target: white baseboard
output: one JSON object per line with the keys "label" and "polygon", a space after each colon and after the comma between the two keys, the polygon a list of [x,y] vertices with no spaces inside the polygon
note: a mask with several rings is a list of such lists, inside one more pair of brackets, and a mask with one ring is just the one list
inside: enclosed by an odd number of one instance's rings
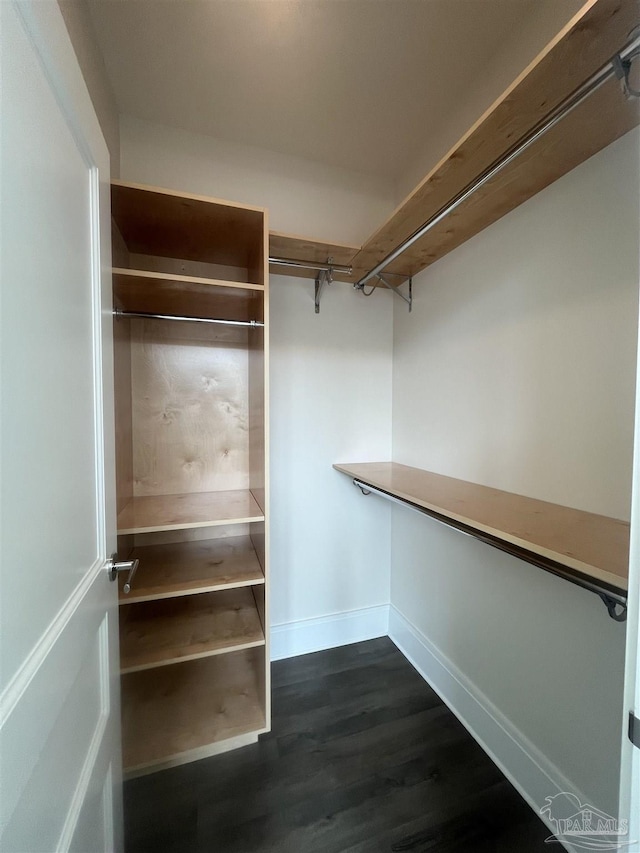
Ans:
{"label": "white baseboard", "polygon": [[270,630],[271,657],[273,661],[336,647],[388,635],[389,617],[389,605],[386,604],[314,618],[272,626]]}
{"label": "white baseboard", "polygon": [[[574,793],[584,804],[588,800],[569,779],[516,728],[482,692],[413,625],[394,607],[390,605],[389,622],[389,637],[456,716],[537,814],[545,804],[545,798],[565,792]],[[551,832],[555,832],[553,825],[541,815]]]}

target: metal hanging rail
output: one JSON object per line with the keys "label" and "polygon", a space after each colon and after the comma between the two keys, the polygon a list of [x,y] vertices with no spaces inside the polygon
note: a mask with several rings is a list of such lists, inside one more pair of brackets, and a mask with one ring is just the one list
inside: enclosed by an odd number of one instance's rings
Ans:
{"label": "metal hanging rail", "polygon": [[374,494],[399,505],[410,508],[466,535],[476,539],[544,570],[598,595],[603,601],[611,618],[618,622],[626,621],[627,613],[627,598],[626,593],[596,578],[589,577],[563,564],[505,540],[458,520],[424,507],[409,500],[389,493],[357,478],[353,478],[353,484],[359,488],[363,495]]}
{"label": "metal hanging rail", "polygon": [[210,318],[205,318],[175,315],[128,311],[124,311],[119,309],[114,309],[114,316],[121,318],[134,317],[149,319],[156,319],[174,321],[202,323],[235,326],[256,328],[265,327],[263,322],[253,320],[245,321]]}
{"label": "metal hanging rail", "polygon": [[320,263],[283,258],[273,257],[269,256],[269,264],[294,267],[317,271],[322,271],[338,273],[348,275],[352,275],[352,267],[350,266],[328,263]]}
{"label": "metal hanging rail", "polygon": [[640,94],[629,85],[629,74],[632,61],[640,54],[640,36],[636,35],[626,46],[591,77],[539,122],[530,133],[512,147],[505,155],[490,166],[479,176],[390,253],[368,273],[354,285],[360,289],[373,278],[378,277],[389,265],[463,203],[570,113],[586,100],[589,96],[612,78],[617,77],[621,82],[626,97],[638,97]]}

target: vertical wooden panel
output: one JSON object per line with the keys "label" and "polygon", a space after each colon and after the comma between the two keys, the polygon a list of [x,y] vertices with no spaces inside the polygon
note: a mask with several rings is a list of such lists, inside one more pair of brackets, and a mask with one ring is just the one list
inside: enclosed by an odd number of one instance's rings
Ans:
{"label": "vertical wooden panel", "polygon": [[131,352],[131,338],[130,321],[125,319],[115,319],[113,324],[114,334],[114,381],[116,444],[116,479],[117,509],[119,513],[133,496],[133,456],[132,411]]}
{"label": "vertical wooden panel", "polygon": [[245,489],[249,486],[249,445],[246,329],[231,327],[213,327],[162,321],[137,320],[132,322],[133,449],[134,495],[139,496]]}

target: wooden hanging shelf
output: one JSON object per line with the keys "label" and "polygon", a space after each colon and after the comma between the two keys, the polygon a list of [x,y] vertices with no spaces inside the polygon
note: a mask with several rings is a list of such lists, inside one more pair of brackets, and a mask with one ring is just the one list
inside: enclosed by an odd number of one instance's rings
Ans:
{"label": "wooden hanging shelf", "polygon": [[625,606],[628,583],[629,537],[630,526],[627,522],[503,491],[392,462],[335,464],[335,469],[353,478],[357,485],[379,491],[382,496],[401,502],[517,557],[609,598],[607,605],[613,618],[619,618],[615,606]]}
{"label": "wooden hanging shelf", "polygon": [[[339,280],[358,281],[517,143],[529,134],[543,118],[603,66],[623,47],[640,23],[637,0],[589,0],[568,23],[439,162],[360,249],[349,257],[348,246],[341,256],[333,245],[335,262],[353,265],[353,275],[334,277]],[[617,80],[612,79],[595,93],[388,267],[388,272],[410,277],[430,265],[524,202],[640,123],[640,104],[637,99],[625,99]],[[270,253],[302,260],[326,260],[328,243],[278,234],[270,234]],[[299,271],[280,268],[282,274],[301,275]]]}

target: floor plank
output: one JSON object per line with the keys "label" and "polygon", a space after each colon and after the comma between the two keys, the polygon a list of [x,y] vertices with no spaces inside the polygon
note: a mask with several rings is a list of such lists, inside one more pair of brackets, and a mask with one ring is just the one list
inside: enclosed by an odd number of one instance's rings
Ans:
{"label": "floor plank", "polygon": [[273,663],[273,730],[254,746],[130,781],[125,784],[126,853],[350,853],[513,853],[543,853],[548,830],[451,713],[387,638],[383,638]]}

